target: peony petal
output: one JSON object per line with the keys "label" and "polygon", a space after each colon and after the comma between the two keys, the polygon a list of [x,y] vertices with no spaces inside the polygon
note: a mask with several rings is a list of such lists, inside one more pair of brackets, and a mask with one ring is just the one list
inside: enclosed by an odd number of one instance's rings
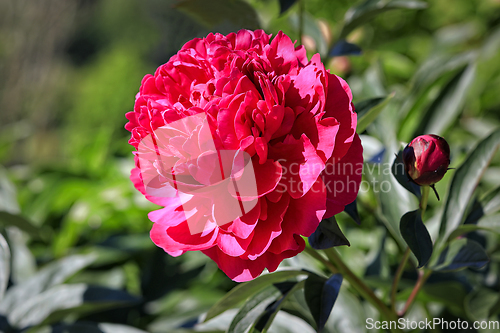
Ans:
{"label": "peony petal", "polygon": [[333,117],[340,123],[340,127],[336,139],[333,155],[337,160],[343,157],[348,151],[356,132],[357,119],[357,115],[352,104],[352,94],[350,89],[346,82],[341,78],[332,74],[328,74],[328,89],[325,110],[325,117]]}
{"label": "peony petal", "polygon": [[304,241],[300,238],[296,240],[300,243],[297,250],[292,250],[283,252],[277,255],[272,253],[266,253],[254,260],[242,259],[239,257],[233,257],[223,253],[218,247],[214,247],[201,251],[216,262],[218,266],[228,277],[237,282],[243,282],[251,280],[260,275],[266,267],[271,272],[275,271],[283,260],[287,258],[292,257],[299,253],[304,249],[305,245]]}
{"label": "peony petal", "polygon": [[298,199],[291,199],[286,213],[281,224],[282,233],[274,240],[269,248],[269,251],[278,254],[287,250],[296,250],[298,246],[294,235],[301,235],[307,237],[311,235],[316,230],[326,211],[326,189],[321,179],[322,178],[318,178],[313,187],[302,197]]}
{"label": "peony petal", "polygon": [[253,237],[252,241],[248,247],[246,253],[242,256],[253,260],[262,255],[269,247],[274,239],[281,234],[281,224],[289,204],[290,200],[289,196],[283,196],[281,200],[277,203],[268,202],[268,216],[264,223],[257,223],[253,233],[259,237]]}
{"label": "peony petal", "polygon": [[321,175],[327,190],[327,210],[324,218],[328,218],[339,213],[344,210],[345,206],[354,201],[357,196],[362,177],[363,159],[362,153],[363,149],[358,135],[356,133],[352,144],[346,155],[337,163],[328,162],[326,167]]}

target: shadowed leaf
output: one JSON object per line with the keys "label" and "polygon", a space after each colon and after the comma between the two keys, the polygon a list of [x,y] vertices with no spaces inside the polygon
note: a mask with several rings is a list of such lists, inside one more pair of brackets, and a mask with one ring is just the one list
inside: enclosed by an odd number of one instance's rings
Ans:
{"label": "shadowed leaf", "polygon": [[447,271],[470,267],[478,269],[486,265],[490,261],[483,247],[478,243],[470,239],[464,238],[452,240],[440,255],[438,262],[432,269],[440,271]]}
{"label": "shadowed leaf", "polygon": [[402,158],[402,150],[400,150],[397,155],[391,167],[391,171],[394,176],[400,185],[401,185],[406,189],[412,193],[419,199],[421,198],[421,191],[420,186],[411,181],[406,172]]}
{"label": "shadowed leaf", "polygon": [[400,225],[400,230],[404,240],[416,257],[419,263],[417,268],[423,267],[431,257],[433,249],[433,244],[431,238],[427,229],[423,223],[421,217],[421,210],[416,210],[407,213],[401,218]]}
{"label": "shadowed leaf", "polygon": [[352,55],[359,55],[362,53],[362,49],[358,46],[352,43],[347,42],[345,39],[342,39],[337,42],[332,48],[329,53],[329,56],[333,57],[337,56]]}
{"label": "shadowed leaf", "polygon": [[345,206],[344,210],[359,226],[361,223],[357,207],[357,200],[354,200],[353,202]]}
{"label": "shadowed leaf", "polygon": [[346,245],[350,246],[349,242],[340,229],[334,217],[330,217],[332,218],[322,220],[319,225],[315,232],[308,238],[310,244],[312,248],[317,249],[325,249],[337,246]]}
{"label": "shadowed leaf", "polygon": [[336,274],[327,279],[312,273],[306,280],[304,290],[306,302],[317,325],[317,331],[320,332],[324,327],[329,317],[339,293],[343,278],[341,274]]}
{"label": "shadowed leaf", "polygon": [[297,1],[298,0],[279,0],[280,8],[280,15],[282,15],[284,13],[294,5]]}

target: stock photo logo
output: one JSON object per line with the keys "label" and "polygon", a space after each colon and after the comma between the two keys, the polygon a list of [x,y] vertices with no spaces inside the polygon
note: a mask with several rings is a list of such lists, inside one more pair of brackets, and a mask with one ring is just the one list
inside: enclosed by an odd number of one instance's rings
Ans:
{"label": "stock photo logo", "polygon": [[361,142],[356,132],[357,117],[353,107],[351,90],[344,80],[326,70],[318,54],[308,60],[303,46],[296,46],[289,37],[280,32],[274,38],[260,30],[243,30],[228,35],[214,34],[191,40],[165,64],[160,66],[153,75],[145,75],[136,98],[134,110],[126,115],[129,121],[125,128],[131,132],[130,142],[135,148],[135,166],[130,177],[135,186],[149,200],[164,208],[149,213],[149,219],[154,222],[151,232],[152,241],[172,256],[178,256],[188,251],[201,251],[215,261],[230,278],[236,281],[247,281],[256,277],[266,268],[273,272],[284,259],[294,256],[304,250],[306,238],[315,231],[321,220],[339,213],[356,198],[360,185],[363,162]]}

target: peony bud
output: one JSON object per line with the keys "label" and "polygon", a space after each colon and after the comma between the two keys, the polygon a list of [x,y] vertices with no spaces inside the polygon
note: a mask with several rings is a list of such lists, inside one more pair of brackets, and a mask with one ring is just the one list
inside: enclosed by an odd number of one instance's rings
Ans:
{"label": "peony bud", "polygon": [[429,135],[422,135],[415,138],[406,146],[403,152],[403,160],[407,174],[417,185],[431,185],[441,180],[447,171],[450,163],[450,149],[448,144],[443,138],[436,135],[431,134]]}

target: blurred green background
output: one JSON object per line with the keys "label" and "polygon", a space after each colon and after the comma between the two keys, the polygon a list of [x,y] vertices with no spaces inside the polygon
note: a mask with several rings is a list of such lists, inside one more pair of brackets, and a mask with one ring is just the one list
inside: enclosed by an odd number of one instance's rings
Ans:
{"label": "blurred green background", "polygon": [[[153,245],[149,238],[150,223],[146,213],[156,208],[134,189],[128,177],[133,164],[132,148],[127,142],[130,134],[124,129],[126,112],[132,110],[142,77],[164,63],[188,40],[215,32],[228,33],[243,28],[262,28],[275,35],[281,29],[293,39],[299,39],[297,3],[281,15],[279,0],[219,0],[215,1],[131,0],[0,0],[0,213],[0,227],[9,244],[12,256],[8,289],[21,285],[24,290],[43,267],[51,279],[27,296],[35,296],[62,282],[98,288],[93,299],[89,288],[81,303],[29,318],[47,299],[39,298],[7,317],[0,315],[0,330],[15,332],[32,325],[49,330],[129,332],[122,326],[98,326],[94,323],[115,323],[153,332],[180,332],[235,285],[214,264],[200,253],[188,253],[178,258],[172,258]],[[394,99],[378,120],[365,131],[365,158],[397,142],[407,142],[416,135],[431,132],[445,136],[452,149],[452,166],[458,166],[472,146],[500,125],[500,0],[430,0],[425,8],[401,8],[378,13],[357,26],[347,36],[347,40],[361,47],[362,55],[331,57],[328,52],[339,38],[347,10],[358,3],[346,0],[304,0],[305,16],[303,41],[310,55],[320,52],[327,68],[346,79],[353,91],[354,103],[395,92]],[[361,227],[354,225],[344,213],[338,220],[353,246],[342,250],[355,272],[364,273],[377,257],[381,239],[388,238],[380,279],[397,265],[397,243],[373,214],[379,199],[371,193],[364,193],[364,204],[360,205]],[[500,162],[497,154],[479,186],[479,195],[500,185]],[[467,317],[465,309],[452,300],[441,300],[443,317]],[[306,255],[286,260],[284,265],[321,270]],[[452,176],[448,176],[436,187],[444,196]],[[222,318],[215,327],[202,328],[208,331],[225,330]],[[439,208],[437,201],[432,198],[430,214]],[[75,322],[87,323],[75,330],[70,324]],[[330,332],[345,332],[333,324]],[[493,289],[499,291],[496,274]],[[287,328],[275,328],[275,332],[287,332]]]}

